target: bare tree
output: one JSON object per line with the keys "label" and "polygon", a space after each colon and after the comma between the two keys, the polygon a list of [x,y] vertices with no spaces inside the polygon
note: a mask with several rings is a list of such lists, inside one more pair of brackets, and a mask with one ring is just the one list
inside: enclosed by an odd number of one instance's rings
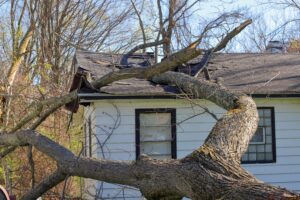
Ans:
{"label": "bare tree", "polygon": [[[111,34],[117,27],[119,31],[124,24],[124,20],[131,16],[132,10],[131,6],[123,6],[117,9],[117,5],[115,1],[109,1],[105,0],[99,1],[66,0],[58,1],[14,0],[12,1],[1,1],[1,15],[3,10],[3,17],[1,20],[1,37],[0,41],[1,51],[1,72],[2,74],[0,88],[0,128],[2,132],[9,132],[13,130],[17,130],[23,122],[26,124],[23,128],[35,127],[39,126],[51,113],[52,112],[45,113],[43,118],[31,124],[27,124],[29,118],[22,118],[22,112],[33,116],[35,113],[27,112],[28,108],[36,108],[37,113],[50,104],[36,107],[34,103],[52,96],[60,95],[66,91],[72,72],[70,66],[76,48],[98,51],[113,45],[119,41],[115,39],[123,33],[119,32],[114,33],[114,38]],[[31,172],[30,178],[31,184],[33,188],[41,175],[40,166],[36,166],[34,160],[33,149],[30,144],[26,151],[28,162],[28,167]],[[27,167],[26,162],[20,163],[17,167],[13,167],[6,162],[7,159],[1,159],[5,173],[6,184],[11,192],[17,180],[13,180],[11,177],[17,174],[11,171],[17,171],[17,168]],[[54,113],[54,121],[59,122],[64,118],[67,119],[67,114],[62,111]],[[55,123],[54,128],[45,128],[52,131],[56,131],[60,123]],[[28,183],[25,184],[20,188],[28,186]],[[65,127],[69,127],[66,123]],[[13,150],[9,148],[6,150]]]}
{"label": "bare tree", "polygon": [[[269,0],[267,1],[262,1],[260,5],[258,6],[258,10],[263,10],[266,12],[260,12],[253,14],[247,14],[252,16],[254,22],[249,28],[242,36],[237,39],[238,44],[241,46],[241,50],[247,52],[264,52],[269,42],[275,40],[280,41],[284,46],[288,47],[290,42],[294,40],[299,40],[300,36],[299,28],[300,24],[300,2],[297,0],[279,0],[275,1]],[[273,12],[278,13],[275,18],[272,16]],[[271,27],[270,24],[274,24]]]}

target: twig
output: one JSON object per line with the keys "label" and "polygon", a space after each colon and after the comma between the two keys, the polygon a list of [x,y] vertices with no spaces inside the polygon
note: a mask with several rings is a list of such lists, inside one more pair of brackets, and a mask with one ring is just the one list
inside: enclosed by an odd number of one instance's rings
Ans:
{"label": "twig", "polygon": [[251,95],[258,90],[258,89],[266,86],[278,76],[280,75],[280,72],[278,72],[278,73],[266,82],[264,84],[256,86],[252,91],[251,93],[250,91],[250,95]]}
{"label": "twig", "polygon": [[9,153],[13,152],[16,148],[16,146],[10,146],[12,147],[8,147],[0,153],[0,159],[1,159],[8,155]]}
{"label": "twig", "polygon": [[35,185],[35,164],[33,158],[33,154],[32,149],[33,151],[33,146],[31,145],[28,146],[28,151],[27,156],[31,171],[31,188],[34,189]]}

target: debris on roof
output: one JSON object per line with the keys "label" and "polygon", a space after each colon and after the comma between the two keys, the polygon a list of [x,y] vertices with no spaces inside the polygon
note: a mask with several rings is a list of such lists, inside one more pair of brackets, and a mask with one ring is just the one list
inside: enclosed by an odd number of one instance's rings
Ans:
{"label": "debris on roof", "polygon": [[[182,72],[194,76],[200,79],[205,78],[207,79],[207,75],[203,69],[204,64],[210,80],[222,85],[230,89],[248,94],[269,96],[273,94],[279,95],[286,94],[300,94],[300,54],[296,53],[281,53],[277,54],[267,53],[222,53],[218,54],[213,54],[212,57],[203,59],[208,54],[200,56],[177,68],[176,71]],[[74,63],[76,70],[71,90],[79,89],[79,93],[100,93],[118,96],[145,96],[180,95],[181,93],[176,87],[156,84],[150,81],[142,79],[134,78],[118,81],[96,90],[90,87],[90,82],[105,75],[105,74],[125,68],[134,67],[148,67],[154,64],[154,57],[152,53],[140,54],[133,54],[127,58],[128,65],[120,65],[123,54],[94,53],[86,51],[77,51],[75,57]],[[87,80],[87,73],[91,80]]]}

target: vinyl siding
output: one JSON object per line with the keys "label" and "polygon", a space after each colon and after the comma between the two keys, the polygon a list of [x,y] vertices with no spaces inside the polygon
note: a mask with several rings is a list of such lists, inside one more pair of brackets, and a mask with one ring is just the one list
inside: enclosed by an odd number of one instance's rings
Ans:
{"label": "vinyl siding", "polygon": [[[94,127],[94,131],[97,137],[98,147],[94,152],[94,157],[104,157],[108,159],[123,160],[135,160],[135,109],[142,108],[176,108],[177,135],[177,157],[182,158],[204,143],[204,141],[216,121],[209,113],[203,113],[204,110],[199,105],[206,107],[219,118],[222,116],[225,110],[206,100],[199,100],[192,102],[186,100],[164,99],[166,100],[151,99],[149,100],[102,100],[96,101],[88,108],[93,110]],[[300,192],[300,99],[286,99],[282,98],[274,99],[255,99],[258,107],[275,107],[275,126],[276,148],[277,159],[276,163],[264,164],[247,164],[243,166],[260,179],[266,182]],[[136,191],[124,186],[118,186],[106,183],[101,185],[102,189],[102,198],[123,198],[130,199],[135,197],[140,199],[140,194]]]}
{"label": "vinyl siding", "polygon": [[[89,153],[91,147],[91,154],[95,156],[98,150],[98,146],[93,136],[95,133],[95,118],[96,120],[95,113],[95,109],[93,106],[89,106],[84,108],[83,127],[84,125],[83,130],[85,133],[83,134],[85,143],[84,151],[85,151],[86,156],[90,156]],[[84,198],[91,199],[93,195],[94,197],[96,193],[96,189],[97,181],[91,179],[87,179],[85,182],[85,189],[84,194],[85,194]],[[92,138],[91,136],[91,141],[92,142],[88,142],[89,141],[89,137],[91,134]],[[89,125],[90,123],[91,127],[89,129]],[[91,120],[89,124],[89,119]],[[89,135],[89,131],[91,131],[91,132]],[[90,143],[91,143],[91,146],[90,147]]]}

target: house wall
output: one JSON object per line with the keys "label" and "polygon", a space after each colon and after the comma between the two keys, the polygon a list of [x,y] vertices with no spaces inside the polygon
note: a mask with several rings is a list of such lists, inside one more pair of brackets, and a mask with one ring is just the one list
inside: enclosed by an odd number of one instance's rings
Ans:
{"label": "house wall", "polygon": [[[84,108],[84,115],[83,119],[84,121],[83,126],[84,138],[84,142],[85,146],[83,154],[86,156],[94,155],[96,156],[98,145],[96,142],[96,138],[94,137],[96,133],[95,124],[96,118],[95,111],[95,107],[93,106],[89,106]],[[85,195],[84,197],[88,199],[95,199],[92,197],[96,196],[97,192],[97,187],[98,181],[97,181],[90,179],[86,179],[85,184],[85,189],[84,193]]]}
{"label": "house wall", "polygon": [[[197,100],[192,102],[187,100],[174,100],[170,99],[162,100],[150,99],[152,100],[100,100],[93,102],[89,108],[93,110],[94,120],[95,125],[94,130],[97,140],[93,156],[98,157],[104,157],[108,159],[123,160],[135,160],[135,109],[140,108],[176,108],[177,136],[177,157],[180,158],[184,157],[202,144],[216,121],[210,114],[204,112],[203,106],[207,108],[219,118],[226,111],[206,100]],[[277,159],[276,163],[262,164],[245,164],[244,167],[265,182],[283,187],[300,192],[300,99],[286,99],[282,98],[274,99],[255,99],[257,106],[266,107],[275,107],[275,123],[276,149]],[[125,186],[118,186],[110,184],[98,182],[97,187],[98,187],[102,198],[115,199],[126,197],[126,199],[140,199],[140,195],[138,191]]]}

